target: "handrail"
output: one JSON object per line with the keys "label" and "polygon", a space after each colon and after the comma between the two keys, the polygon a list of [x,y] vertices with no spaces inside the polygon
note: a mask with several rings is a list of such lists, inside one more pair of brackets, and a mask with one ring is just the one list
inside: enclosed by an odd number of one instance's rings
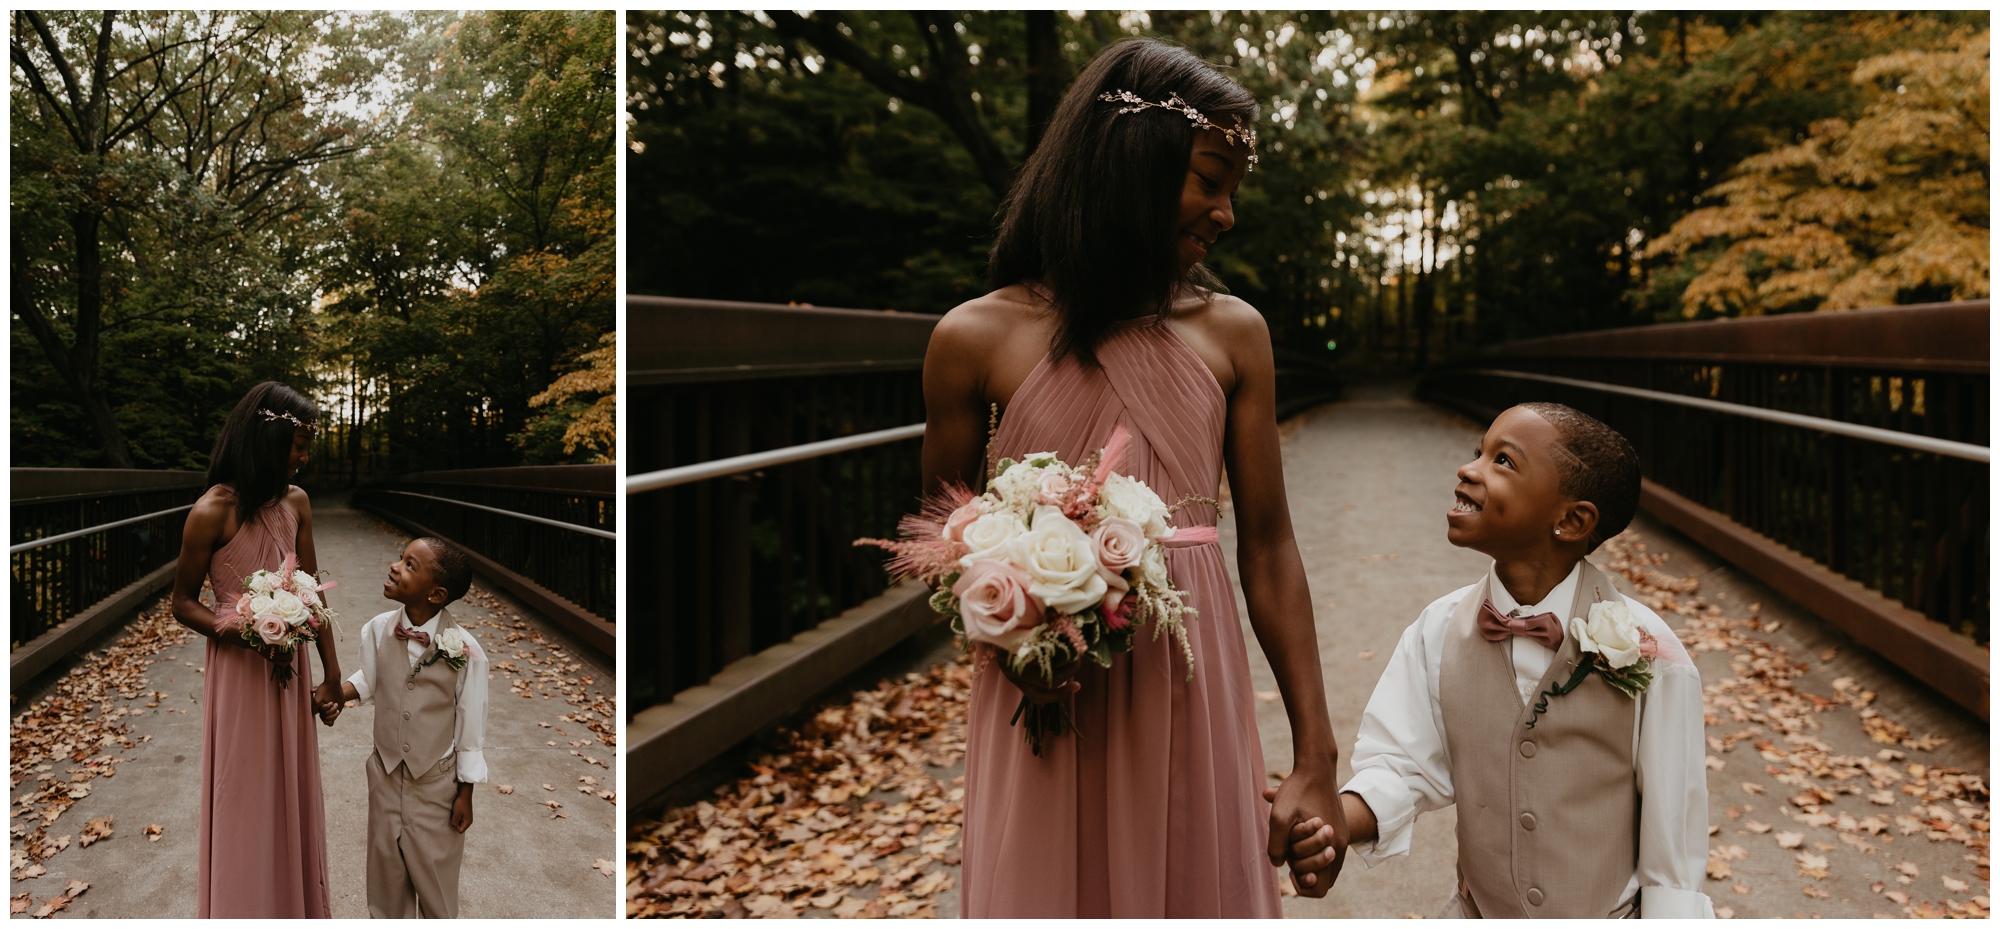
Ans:
{"label": "handrail", "polygon": [[1777,423],[1990,464],[1990,448],[1973,444],[1745,405],[1611,384],[1547,375],[1492,369],[1476,369],[1465,373],[1472,375],[1503,377],[1540,381],[1591,390],[1619,394]]}
{"label": "handrail", "polygon": [[925,423],[911,425],[666,469],[627,477],[623,493],[631,495],[823,456],[839,452],[921,437],[924,433]]}
{"label": "handrail", "polygon": [[11,546],[9,550],[10,555],[129,524],[190,509],[195,505],[192,503],[182,506],[76,530],[58,535],[30,541]]}
{"label": "handrail", "polygon": [[542,524],[614,540],[618,539],[617,534],[609,531],[483,505],[464,501],[404,491],[386,490],[375,490],[376,493],[393,494],[449,503]]}

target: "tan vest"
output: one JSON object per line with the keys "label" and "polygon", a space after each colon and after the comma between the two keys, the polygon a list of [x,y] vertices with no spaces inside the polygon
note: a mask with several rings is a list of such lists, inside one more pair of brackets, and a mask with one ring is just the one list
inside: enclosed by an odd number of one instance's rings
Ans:
{"label": "tan vest", "polygon": [[[457,673],[443,658],[419,670],[409,657],[406,641],[395,637],[392,628],[384,631],[384,640],[378,645],[373,676],[375,694],[374,747],[386,772],[394,773],[398,765],[408,761],[413,776],[437,765],[453,744],[456,718],[455,704]],[[436,637],[455,624],[447,611],[441,609],[432,644],[422,655],[426,660],[436,652]],[[399,615],[397,622],[407,622],[407,615]]]}
{"label": "tan vest", "polygon": [[[1523,705],[1509,658],[1510,641],[1488,642],[1477,631],[1476,616],[1488,594],[1489,574],[1452,615],[1441,661],[1440,703],[1456,795],[1460,882],[1478,915],[1488,918],[1603,918],[1613,913],[1636,868],[1639,801],[1634,765],[1635,701],[1592,674],[1570,694],[1548,698],[1548,707],[1529,730],[1533,702]],[[1585,561],[1571,608],[1561,619],[1585,615],[1592,602],[1619,596],[1609,579]],[[1567,631],[1535,695],[1569,681],[1583,655]]]}

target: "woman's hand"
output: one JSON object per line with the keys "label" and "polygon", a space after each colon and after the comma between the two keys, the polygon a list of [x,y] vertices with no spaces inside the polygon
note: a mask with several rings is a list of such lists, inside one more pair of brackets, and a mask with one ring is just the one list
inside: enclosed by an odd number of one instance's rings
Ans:
{"label": "woman's hand", "polygon": [[1066,700],[1081,689],[1081,683],[1072,678],[1082,662],[1080,658],[1053,669],[1053,684],[1039,676],[1039,665],[1030,665],[1026,672],[1017,674],[1003,657],[995,660],[1002,672],[1029,700],[1037,705],[1045,705]]}
{"label": "woman's hand", "polygon": [[337,719],[344,705],[342,692],[337,682],[327,681],[315,688],[312,699],[318,708],[318,714],[324,725],[331,727]]}
{"label": "woman's hand", "polygon": [[1272,803],[1268,852],[1273,865],[1290,864],[1299,894],[1314,898],[1323,897],[1331,889],[1342,865],[1349,839],[1335,772],[1330,765],[1300,766],[1277,787],[1264,790],[1264,798]]}

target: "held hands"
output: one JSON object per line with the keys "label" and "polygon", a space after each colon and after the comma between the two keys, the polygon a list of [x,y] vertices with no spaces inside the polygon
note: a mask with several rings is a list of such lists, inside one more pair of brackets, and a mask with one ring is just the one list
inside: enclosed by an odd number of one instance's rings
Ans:
{"label": "held hands", "polygon": [[312,699],[315,706],[315,711],[324,725],[331,727],[340,714],[344,704],[343,694],[338,684],[328,681],[314,688]]}
{"label": "held hands", "polygon": [[1268,854],[1273,866],[1289,864],[1298,892],[1305,897],[1322,898],[1331,888],[1342,865],[1349,840],[1347,824],[1332,765],[1301,766],[1278,786],[1264,791],[1262,796],[1272,803]]}

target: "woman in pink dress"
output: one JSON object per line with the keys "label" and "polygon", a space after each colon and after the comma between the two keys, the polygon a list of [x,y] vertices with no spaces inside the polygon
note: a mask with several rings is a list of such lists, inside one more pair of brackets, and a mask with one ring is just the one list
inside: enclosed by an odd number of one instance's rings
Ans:
{"label": "woman in pink dress", "polygon": [[[289,387],[268,381],[251,389],[229,416],[211,454],[207,490],[188,515],[171,598],[177,620],[208,638],[204,674],[197,911],[200,918],[330,918],[324,815],[317,738],[312,722],[318,704],[338,699],[338,690],[312,687],[311,662],[302,648],[291,656],[292,678],[285,687],[273,680],[270,650],[250,648],[234,636],[218,634],[216,610],[199,602],[204,579],[212,585],[218,605],[232,604],[244,592],[243,578],[260,569],[277,571],[286,556],[296,554],[300,570],[317,573],[308,496],[290,482],[306,459],[318,418],[317,405]],[[332,635],[317,639],[326,681],[336,684],[342,678]]]}
{"label": "woman in pink dress", "polygon": [[[923,454],[927,489],[955,480],[978,488],[993,460],[1045,451],[1078,463],[1122,429],[1132,437],[1117,469],[1147,483],[1166,501],[1215,496],[1226,463],[1250,622],[1276,675],[1292,727],[1296,764],[1279,789],[1267,794],[1244,641],[1222,550],[1215,542],[1167,548],[1170,579],[1192,595],[1192,668],[1170,637],[1142,636],[1106,670],[1086,661],[1047,680],[1017,677],[1001,662],[983,662],[970,699],[961,908],[965,917],[1279,917],[1278,871],[1292,841],[1317,833],[1336,848],[1295,865],[1301,893],[1324,895],[1341,847],[1335,744],[1326,707],[1310,595],[1289,520],[1275,420],[1274,366],[1267,324],[1246,302],[1218,294],[1200,262],[1213,240],[1234,225],[1233,194],[1254,161],[1256,104],[1251,95],[1184,49],[1150,40],[1126,40],[1107,49],[1077,78],[1008,196],[989,267],[994,291],[951,310],[934,330],[923,372],[928,420]],[[1010,721],[1023,693],[1036,702],[1071,700],[1077,733],[1049,738],[1037,757]],[[1214,526],[1218,513],[1209,502],[1178,509],[1176,526]],[[988,449],[989,409],[1004,411]]]}

